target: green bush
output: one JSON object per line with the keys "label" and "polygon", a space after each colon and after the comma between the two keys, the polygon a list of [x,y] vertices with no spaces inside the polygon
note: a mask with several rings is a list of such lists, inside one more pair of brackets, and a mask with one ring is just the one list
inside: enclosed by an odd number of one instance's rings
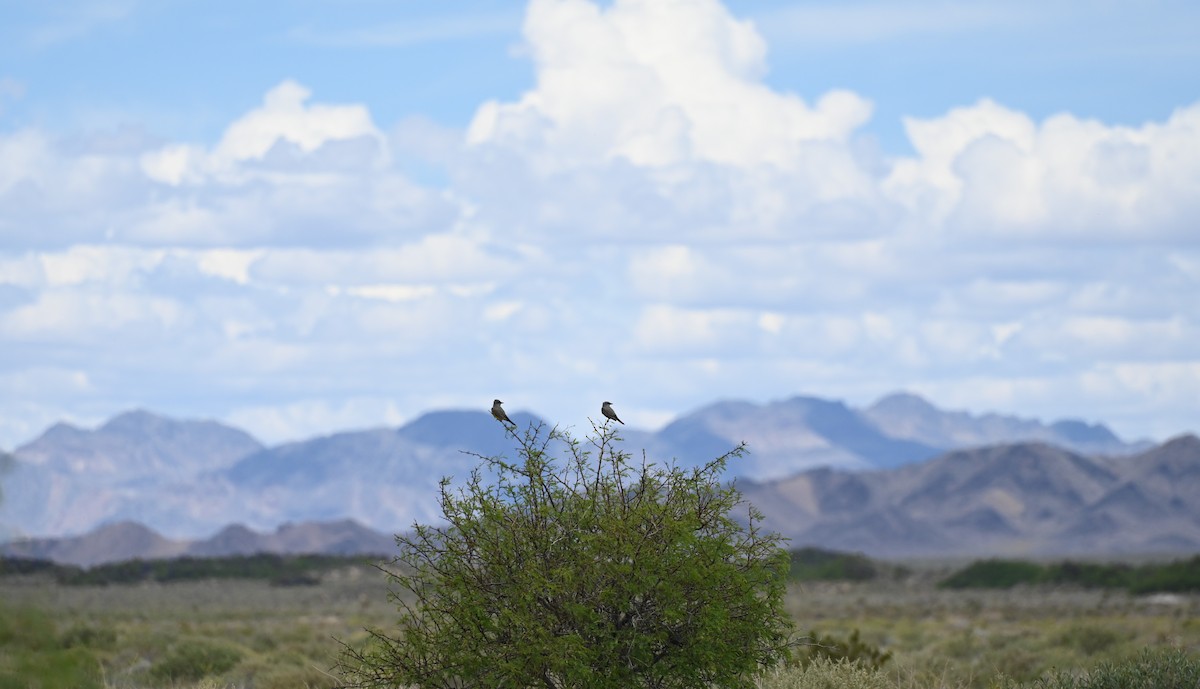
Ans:
{"label": "green bush", "polygon": [[795,660],[802,668],[809,669],[812,664],[819,659],[827,659],[834,662],[858,664],[876,671],[893,658],[891,651],[884,652],[878,647],[862,642],[859,629],[854,629],[848,638],[842,639],[831,636],[823,636],[814,631],[810,632],[805,643],[799,646],[795,655]]}
{"label": "green bush", "polygon": [[1035,583],[1041,580],[1044,571],[1042,567],[1031,562],[997,559],[990,559],[975,562],[940,582],[938,587],[945,588],[1010,588],[1016,585]]}
{"label": "green bush", "polygon": [[36,650],[51,650],[59,647],[55,625],[49,616],[43,612],[34,608],[25,606],[17,607],[9,607],[0,602],[0,648],[12,648]]}
{"label": "green bush", "polygon": [[[762,533],[754,509],[737,509],[749,521],[745,526],[734,517],[741,495],[720,479],[729,460],[745,452],[741,447],[692,470],[632,461],[629,455],[614,448],[617,432],[604,425],[584,444],[561,432],[536,426],[517,436],[520,463],[484,456],[464,487],[452,490],[444,479],[439,499],[446,526],[416,525],[413,532],[396,537],[400,550],[392,582],[400,613],[398,634],[373,631],[374,643],[364,650],[347,647],[341,667],[353,685],[368,687],[524,687],[601,689],[723,687],[753,687],[755,671],[784,659],[792,624],[783,607],[789,558],[778,536]],[[557,461],[550,449],[564,453]]]}
{"label": "green bush", "polygon": [[0,689],[29,689],[35,687],[42,689],[103,689],[102,675],[98,661],[90,652],[82,648],[71,649],[35,650],[0,656]]}
{"label": "green bush", "polygon": [[1178,649],[1162,650],[1145,650],[1135,659],[1117,662],[1106,662],[1083,674],[1077,674],[1059,671],[1040,679],[1032,685],[1038,689],[1196,689],[1200,684],[1200,661]]}
{"label": "green bush", "polygon": [[860,554],[851,554],[809,547],[790,551],[790,574],[793,579],[803,581],[830,581],[841,580],[860,581],[874,579],[878,574],[878,569],[870,559]]}
{"label": "green bush", "polygon": [[1133,580],[1135,571],[1133,567],[1123,564],[1103,564],[1066,561],[1046,567],[1040,577],[1040,581],[1053,584],[1065,584],[1081,586],[1087,588],[1127,588]]}
{"label": "green bush", "polygon": [[0,558],[0,576],[26,575],[44,572],[53,572],[60,566],[53,562],[45,559],[4,556]]}
{"label": "green bush", "polygon": [[150,668],[150,674],[155,680],[175,682],[183,681],[194,681],[212,675],[218,675],[232,669],[241,660],[242,654],[238,649],[227,645],[200,639],[193,639],[174,644],[163,657],[156,661]]}
{"label": "green bush", "polygon": [[1094,655],[1108,650],[1122,640],[1123,636],[1120,632],[1110,628],[1090,625],[1076,625],[1063,632],[1056,640],[1059,645],[1075,648],[1087,655]]}
{"label": "green bush", "polygon": [[1134,575],[1129,587],[1131,592],[1137,594],[1156,592],[1185,592],[1200,591],[1200,554],[1185,561],[1177,561],[1160,565],[1152,565],[1139,568]]}
{"label": "green bush", "polygon": [[83,647],[97,649],[111,649],[116,645],[117,637],[115,631],[109,628],[84,625],[77,625],[68,629],[59,636],[59,644],[64,648]]}
{"label": "green bush", "polygon": [[1141,594],[1164,591],[1169,592],[1200,591],[1200,554],[1188,560],[1159,564],[1148,564],[1138,567],[1122,564],[1081,563],[1069,561],[1045,566],[1025,561],[991,559],[975,562],[940,582],[939,586],[946,588],[1010,588],[1018,584],[1047,584],[1072,585],[1090,588],[1123,588],[1134,594]]}
{"label": "green bush", "polygon": [[281,586],[298,585],[316,585],[320,579],[315,573],[367,562],[366,557],[307,554],[303,555],[260,554],[204,558],[187,556],[173,559],[153,560],[133,560],[99,565],[86,570],[68,566],[57,566],[54,570],[58,582],[67,585],[101,585],[135,583],[146,581],[168,582],[210,579],[253,579],[266,580]]}
{"label": "green bush", "polygon": [[803,670],[792,668],[779,668],[766,672],[759,684],[760,689],[896,689],[898,685],[886,674],[861,664],[834,660],[827,657],[817,657]]}
{"label": "green bush", "polygon": [[253,685],[256,689],[335,689],[341,686],[340,682],[333,676],[313,666],[300,666],[273,670],[255,678]]}
{"label": "green bush", "polygon": [[89,650],[81,647],[65,648],[49,615],[42,611],[30,607],[11,608],[0,603],[0,689],[27,689],[32,686],[47,689],[100,689],[102,682],[99,662]]}

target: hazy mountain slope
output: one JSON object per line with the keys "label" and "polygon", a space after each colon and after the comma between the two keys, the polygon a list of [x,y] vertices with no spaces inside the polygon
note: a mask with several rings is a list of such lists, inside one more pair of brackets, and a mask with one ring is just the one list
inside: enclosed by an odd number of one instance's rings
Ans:
{"label": "hazy mountain slope", "polygon": [[[350,431],[265,448],[246,433],[210,421],[174,421],[143,411],[124,413],[94,431],[59,423],[19,450],[13,471],[1,479],[8,499],[0,506],[0,536],[81,534],[105,522],[138,521],[176,538],[195,538],[236,522],[255,529],[271,529],[285,522],[354,518],[384,533],[436,518],[438,480],[447,475],[462,482],[479,459],[475,455],[516,457],[513,440],[485,409],[429,412],[400,427]],[[911,465],[980,438],[1001,438],[997,443],[1047,436],[1111,449],[1129,447],[1102,427],[1061,421],[1051,425],[989,414],[981,417],[945,412],[912,395],[894,395],[861,412],[840,402],[802,396],[763,404],[740,401],[716,402],[677,419],[656,433],[629,427],[618,427],[625,439],[622,447],[639,458],[643,451],[655,463],[676,460],[683,466],[697,466],[747,441],[749,454],[730,463],[729,476],[762,482],[782,479],[815,467],[867,470]],[[958,516],[1000,533],[1016,528],[997,488],[987,495],[990,502],[974,506]],[[916,528],[904,521],[905,505],[879,504],[881,527],[898,530]],[[1123,501],[1148,500],[1164,485],[1129,487]],[[1119,503],[1120,494],[1109,499],[1112,514],[1135,509],[1133,502]],[[523,431],[536,417],[520,412],[512,415]],[[821,496],[826,505],[849,501],[841,492]],[[848,530],[863,516],[852,512],[842,516]],[[1117,473],[1125,460],[1105,461]],[[908,473],[888,477],[897,483]],[[871,532],[859,529],[861,541]]]}
{"label": "hazy mountain slope", "polygon": [[1115,465],[1120,477],[1117,484],[1073,519],[1066,532],[1078,547],[1111,551],[1141,552],[1159,550],[1184,550],[1195,546],[1200,535],[1200,453],[1200,438],[1185,434]]}
{"label": "hazy mountain slope", "polygon": [[1129,454],[1146,449],[1150,443],[1125,443],[1103,425],[1073,420],[1061,420],[1047,425],[1037,420],[994,414],[972,415],[965,412],[941,410],[919,396],[908,393],[896,393],[884,397],[860,413],[888,437],[909,440],[930,446],[950,449],[1025,441],[1040,441],[1070,449],[1085,454]]}
{"label": "hazy mountain slope", "polygon": [[737,474],[758,480],[783,477],[816,466],[834,466],[858,469],[892,466],[933,457],[941,449],[904,439],[894,439],[885,435],[859,414],[842,403],[810,397],[796,397],[760,406],[746,402],[722,402],[702,408],[668,425],[653,438],[659,450],[704,460],[717,456],[745,441],[751,454],[730,469]]}
{"label": "hazy mountain slope", "polygon": [[211,421],[174,420],[138,410],[119,415],[94,431],[60,423],[14,452],[16,461],[13,470],[4,478],[5,500],[0,506],[0,522],[6,531],[30,534],[58,534],[81,533],[103,522],[130,519],[151,523],[164,516],[154,498],[192,484],[202,473],[225,468],[246,455],[262,449],[262,445],[246,432]]}
{"label": "hazy mountain slope", "polygon": [[176,420],[139,410],[120,414],[93,431],[62,423],[54,425],[39,437],[14,451],[18,460],[59,470],[86,473],[94,478],[114,482],[121,482],[151,476],[162,478],[187,477],[226,466],[262,447],[261,443],[245,432],[213,421]]}
{"label": "hazy mountain slope", "polygon": [[[336,434],[268,449],[248,456],[218,475],[221,482],[235,487],[244,498],[242,504],[227,506],[235,520],[261,529],[287,521],[355,519],[387,533],[408,528],[415,521],[427,522],[437,518],[438,485],[445,475],[462,483],[479,460],[469,452],[487,456],[512,453],[512,443],[503,426],[484,411],[429,413],[398,429],[376,429]],[[514,422],[523,427],[538,420],[527,414],[512,414]]]}
{"label": "hazy mountain slope", "polygon": [[239,524],[229,526],[207,539],[191,542],[186,549],[186,554],[199,557],[210,556],[245,555],[260,553],[298,554],[314,553],[344,555],[389,555],[396,550],[394,535],[373,530],[353,520],[346,519],[329,522],[286,523],[272,532],[258,532]]}
{"label": "hazy mountain slope", "polygon": [[372,530],[350,519],[324,523],[309,522],[298,524],[286,524],[271,532],[258,532],[241,525],[231,525],[208,538],[192,541],[168,539],[139,523],[119,522],[101,526],[83,535],[56,539],[31,539],[0,545],[0,555],[43,559],[86,567],[135,559],[163,559],[183,556],[214,557],[267,553],[290,554],[313,553],[344,555],[386,556],[396,551],[393,536]]}
{"label": "hazy mountain slope", "polygon": [[[1116,464],[1040,443],[1021,443],[949,452],[929,461],[888,470],[853,472],[821,468],[770,482],[739,481],[744,497],[765,514],[766,526],[792,538],[791,546],[814,546],[864,552],[876,557],[1108,555],[1138,553],[1185,553],[1200,550],[1200,506],[1194,498],[1200,478],[1200,438],[1186,435]],[[86,564],[140,557],[244,554],[272,552],[392,553],[390,530],[372,529],[345,519],[326,523],[288,523],[267,534],[239,525],[226,527],[207,539],[191,542],[167,539],[140,525],[123,522],[102,527],[84,537],[32,540],[0,547],[0,552]],[[260,490],[287,484],[301,491],[314,489],[301,461],[297,481],[268,481]],[[327,450],[356,439],[353,434],[340,434],[319,445]],[[331,480],[323,473],[316,481]]]}
{"label": "hazy mountain slope", "polygon": [[185,553],[187,546],[185,542],[168,539],[141,524],[130,522],[117,522],[101,526],[84,535],[55,539],[49,538],[24,540],[0,545],[0,554],[19,557],[45,559],[61,563],[87,566],[136,558],[151,559],[176,557]]}
{"label": "hazy mountain slope", "polygon": [[1021,443],[950,452],[929,461],[892,470],[851,473],[821,468],[779,481],[741,483],[745,497],[765,513],[767,526],[793,539],[793,544],[859,550],[875,556],[1020,555],[1186,552],[1200,549],[1200,501],[1195,499],[1200,481],[1200,439],[1186,435],[1123,461],[1120,466],[1041,443]]}

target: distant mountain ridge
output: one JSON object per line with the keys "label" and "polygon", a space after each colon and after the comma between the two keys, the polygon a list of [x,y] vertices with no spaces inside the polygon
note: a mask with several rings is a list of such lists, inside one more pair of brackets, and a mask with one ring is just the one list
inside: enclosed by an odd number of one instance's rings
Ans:
{"label": "distant mountain ridge", "polygon": [[177,420],[161,417],[144,410],[136,410],[120,414],[95,430],[87,430],[62,422],[52,426],[38,438],[18,449],[18,456],[22,462],[65,469],[107,473],[123,472],[185,474],[210,468],[215,464],[225,464],[263,448],[262,444],[248,433],[213,421]]}
{"label": "distant mountain ridge", "polygon": [[[1186,434],[1131,458],[1091,458],[1042,443],[1020,443],[952,451],[925,462],[876,471],[850,472],[827,468],[813,469],[783,480],[739,485],[745,498],[765,514],[765,525],[791,538],[790,547],[813,546],[843,551],[857,551],[878,558],[1006,556],[1028,557],[1195,553],[1200,550],[1200,505],[1192,498],[1200,492],[1200,438]],[[193,541],[171,540],[138,523],[122,522],[104,525],[82,536],[54,539],[31,539],[0,545],[0,555],[38,558],[86,566],[126,560],[286,553],[388,556],[395,548],[392,538],[349,519],[323,523],[284,524],[272,533],[260,533],[237,523],[207,538]]]}
{"label": "distant mountain ridge", "polygon": [[1186,434],[1134,456],[1118,458],[1090,457],[1042,443],[1018,443],[952,451],[925,462],[887,470],[849,473],[830,469],[811,470],[779,481],[740,483],[745,497],[766,515],[765,526],[791,538],[793,546],[814,546],[864,552],[877,557],[996,555],[1025,556],[1197,552],[1200,548],[1200,438]]}
{"label": "distant mountain ridge", "polygon": [[[211,421],[170,420],[141,410],[120,415],[93,431],[59,423],[14,452],[16,466],[3,479],[4,502],[0,506],[0,539],[25,535],[58,536],[84,533],[108,522],[135,521],[177,538],[198,538],[234,522],[265,531],[284,523],[353,519],[388,534],[436,518],[436,484],[443,475],[463,480],[477,461],[470,453],[489,455],[512,453],[512,441],[486,410],[430,412],[399,428],[359,429],[267,448],[245,432]],[[885,398],[866,410],[856,410],[840,402],[802,396],[765,404],[731,401],[715,403],[681,417],[657,432],[622,427],[625,448],[662,462],[676,457],[683,464],[706,461],[746,441],[751,454],[730,466],[730,474],[763,483],[822,466],[863,471],[908,465],[972,443],[1043,440],[1088,453],[1129,454],[1145,444],[1125,443],[1103,427],[1069,421],[1050,424],[1012,417],[944,412],[915,396],[900,394]],[[512,415],[521,428],[540,420],[525,412]]]}
{"label": "distant mountain ridge", "polygon": [[[118,415],[93,431],[62,423],[55,424],[37,438],[13,452],[16,462],[8,474],[0,477],[4,488],[0,511],[0,542],[7,531],[49,535],[80,534],[106,521],[129,519],[152,523],[177,518],[155,499],[162,494],[178,494],[205,473],[230,465],[249,454],[263,449],[263,444],[244,431],[212,421],[172,420],[140,409]],[[204,508],[194,504],[188,512]]]}
{"label": "distant mountain ridge", "polygon": [[1061,420],[1048,425],[1036,420],[996,414],[972,415],[965,412],[947,412],[937,408],[921,397],[908,393],[896,393],[885,397],[862,412],[883,434],[941,448],[957,448],[1006,443],[1016,440],[1041,441],[1086,454],[1124,454],[1149,448],[1150,442],[1125,443],[1103,424],[1090,424],[1077,420]]}
{"label": "distant mountain ridge", "polygon": [[228,526],[207,539],[191,541],[169,539],[140,523],[125,521],[103,525],[81,536],[58,538],[22,540],[0,545],[0,556],[42,559],[85,567],[137,559],[147,560],[183,557],[219,557],[268,553],[279,554],[386,555],[395,549],[393,537],[372,530],[352,520],[340,520],[333,522],[320,523],[284,524],[271,533],[257,532],[238,524]]}

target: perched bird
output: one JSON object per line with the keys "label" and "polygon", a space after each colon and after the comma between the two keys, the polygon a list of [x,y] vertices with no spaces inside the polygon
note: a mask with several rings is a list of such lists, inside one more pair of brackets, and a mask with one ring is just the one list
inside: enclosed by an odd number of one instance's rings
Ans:
{"label": "perched bird", "polygon": [[503,422],[501,423],[516,425],[507,415],[502,407],[502,403],[500,399],[495,399],[491,408],[491,413],[497,420]]}
{"label": "perched bird", "polygon": [[605,401],[602,405],[601,410],[602,414],[608,419],[614,420],[624,425],[624,421],[621,421],[611,406],[611,402]]}

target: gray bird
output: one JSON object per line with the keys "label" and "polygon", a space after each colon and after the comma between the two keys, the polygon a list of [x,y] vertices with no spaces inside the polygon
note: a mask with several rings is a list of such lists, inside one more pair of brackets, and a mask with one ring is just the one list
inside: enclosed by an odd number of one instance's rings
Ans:
{"label": "gray bird", "polygon": [[516,425],[507,415],[502,407],[502,403],[500,399],[495,399],[491,408],[491,413],[497,420],[503,422],[501,423]]}
{"label": "gray bird", "polygon": [[611,406],[611,402],[605,401],[602,405],[601,410],[602,414],[608,419],[614,420],[624,425],[624,421],[621,421]]}

